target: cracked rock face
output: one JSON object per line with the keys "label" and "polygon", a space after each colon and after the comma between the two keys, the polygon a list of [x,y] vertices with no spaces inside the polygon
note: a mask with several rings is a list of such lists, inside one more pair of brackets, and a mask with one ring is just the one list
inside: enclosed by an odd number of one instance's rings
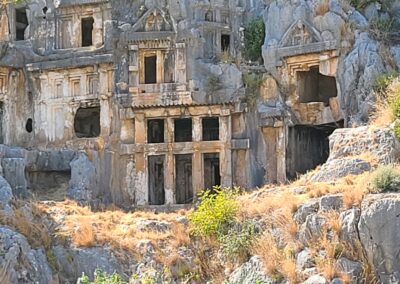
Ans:
{"label": "cracked rock face", "polygon": [[48,263],[43,249],[33,249],[28,243],[25,237],[18,233],[6,227],[1,226],[0,229],[0,274],[2,277],[2,283],[28,283],[53,284],[52,271]]}
{"label": "cracked rock face", "polygon": [[361,242],[367,254],[369,262],[373,264],[382,283],[398,283],[400,280],[400,244],[398,240],[400,235],[400,196],[396,194],[378,194],[369,196],[362,202],[361,214],[358,228]]}

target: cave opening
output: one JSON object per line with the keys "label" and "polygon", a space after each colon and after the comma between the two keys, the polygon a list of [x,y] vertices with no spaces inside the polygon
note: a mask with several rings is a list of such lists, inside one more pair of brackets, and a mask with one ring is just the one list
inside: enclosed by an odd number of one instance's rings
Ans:
{"label": "cave opening", "polygon": [[338,121],[340,122],[321,125],[297,125],[289,127],[287,148],[286,155],[286,174],[288,179],[291,180],[296,179],[298,175],[306,173],[307,171],[315,169],[319,165],[323,164],[329,158],[329,137],[335,129],[343,127],[343,121]]}
{"label": "cave opening", "polygon": [[89,107],[85,108],[81,107],[77,111],[74,118],[74,127],[75,133],[78,138],[87,138],[98,137],[100,134],[100,106],[96,107]]}
{"label": "cave opening", "polygon": [[319,66],[314,66],[316,67],[311,67],[309,71],[301,71],[297,72],[297,82],[299,98],[299,103],[319,102],[323,102],[327,107],[329,104],[329,99],[337,96],[337,90],[336,81],[335,77],[322,75],[319,71]]}

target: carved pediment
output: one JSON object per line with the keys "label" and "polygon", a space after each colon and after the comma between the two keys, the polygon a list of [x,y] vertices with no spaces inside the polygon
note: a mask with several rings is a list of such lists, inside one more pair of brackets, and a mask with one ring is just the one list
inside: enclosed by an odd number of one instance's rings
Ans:
{"label": "carved pediment", "polygon": [[170,32],[175,30],[173,23],[169,15],[163,11],[157,8],[153,8],[144,13],[144,14],[132,28],[136,32],[164,32],[162,31]]}
{"label": "carved pediment", "polygon": [[294,22],[286,32],[283,37],[278,47],[300,46],[322,41],[322,39],[319,33],[316,29],[306,22],[301,20],[297,20],[299,21]]}

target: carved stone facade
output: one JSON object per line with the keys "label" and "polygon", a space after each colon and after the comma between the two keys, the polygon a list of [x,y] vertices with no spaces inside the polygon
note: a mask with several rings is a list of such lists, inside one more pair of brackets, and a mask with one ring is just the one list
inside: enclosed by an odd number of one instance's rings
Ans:
{"label": "carved stone facade", "polygon": [[[9,146],[25,147],[41,153],[69,151],[68,157],[70,180],[67,190],[70,197],[83,201],[112,202],[120,206],[178,204],[192,203],[199,191],[214,185],[252,187],[274,182],[283,182],[325,161],[327,137],[343,120],[340,103],[340,87],[336,81],[339,54],[337,41],[321,32],[306,19],[296,19],[268,43],[268,36],[263,51],[265,67],[259,98],[253,106],[248,102],[242,80],[243,66],[217,61],[221,55],[239,59],[246,16],[252,15],[249,11],[256,8],[251,3],[231,0],[194,1],[187,5],[174,1],[168,4],[158,3],[94,0],[61,0],[52,2],[30,1],[24,6],[8,6],[0,18],[0,41],[5,50],[0,49],[0,92],[1,142]],[[53,165],[37,172],[55,171],[60,168]],[[28,191],[29,181],[18,186],[22,192]],[[28,163],[17,165],[22,172]],[[3,157],[13,158],[12,151]],[[65,166],[61,168],[65,178]]]}

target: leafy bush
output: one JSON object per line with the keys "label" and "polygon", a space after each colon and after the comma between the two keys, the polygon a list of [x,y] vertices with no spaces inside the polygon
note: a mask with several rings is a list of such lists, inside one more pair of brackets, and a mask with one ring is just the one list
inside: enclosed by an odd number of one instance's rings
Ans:
{"label": "leafy bush", "polygon": [[243,54],[245,59],[251,61],[262,61],[262,46],[264,42],[265,34],[265,27],[264,22],[262,18],[257,18],[252,21],[245,27],[244,36],[244,47]]}
{"label": "leafy bush", "polygon": [[387,90],[389,86],[399,75],[398,73],[394,72],[392,73],[387,73],[378,75],[375,79],[373,87],[375,91],[381,93],[385,93]]}
{"label": "leafy bush", "polygon": [[207,78],[206,81],[206,89],[207,93],[213,94],[218,90],[221,88],[221,81],[219,77],[217,75],[210,73]]}
{"label": "leafy bush", "polygon": [[250,220],[247,220],[242,223],[237,223],[229,229],[227,233],[218,237],[219,243],[220,241],[222,251],[225,257],[229,259],[242,258],[247,258],[250,250],[254,241],[259,234],[255,222]]}
{"label": "leafy bush", "polygon": [[391,165],[387,165],[385,166],[381,166],[374,172],[372,180],[372,184],[371,192],[375,193],[390,192],[395,192],[400,191],[400,171],[395,168]]}
{"label": "leafy bush", "polygon": [[104,272],[100,269],[96,269],[94,273],[94,282],[90,281],[89,277],[83,274],[82,277],[78,278],[77,284],[124,284],[128,283],[124,281],[120,275],[116,273],[110,274],[110,275]]}
{"label": "leafy bush", "polygon": [[189,215],[189,217],[191,228],[191,233],[195,236],[207,237],[220,235],[227,231],[229,224],[233,223],[238,207],[237,197],[239,192],[238,188],[231,189],[229,188],[223,188],[216,186],[212,191],[208,190],[204,191],[200,194],[200,202],[197,209]]}

